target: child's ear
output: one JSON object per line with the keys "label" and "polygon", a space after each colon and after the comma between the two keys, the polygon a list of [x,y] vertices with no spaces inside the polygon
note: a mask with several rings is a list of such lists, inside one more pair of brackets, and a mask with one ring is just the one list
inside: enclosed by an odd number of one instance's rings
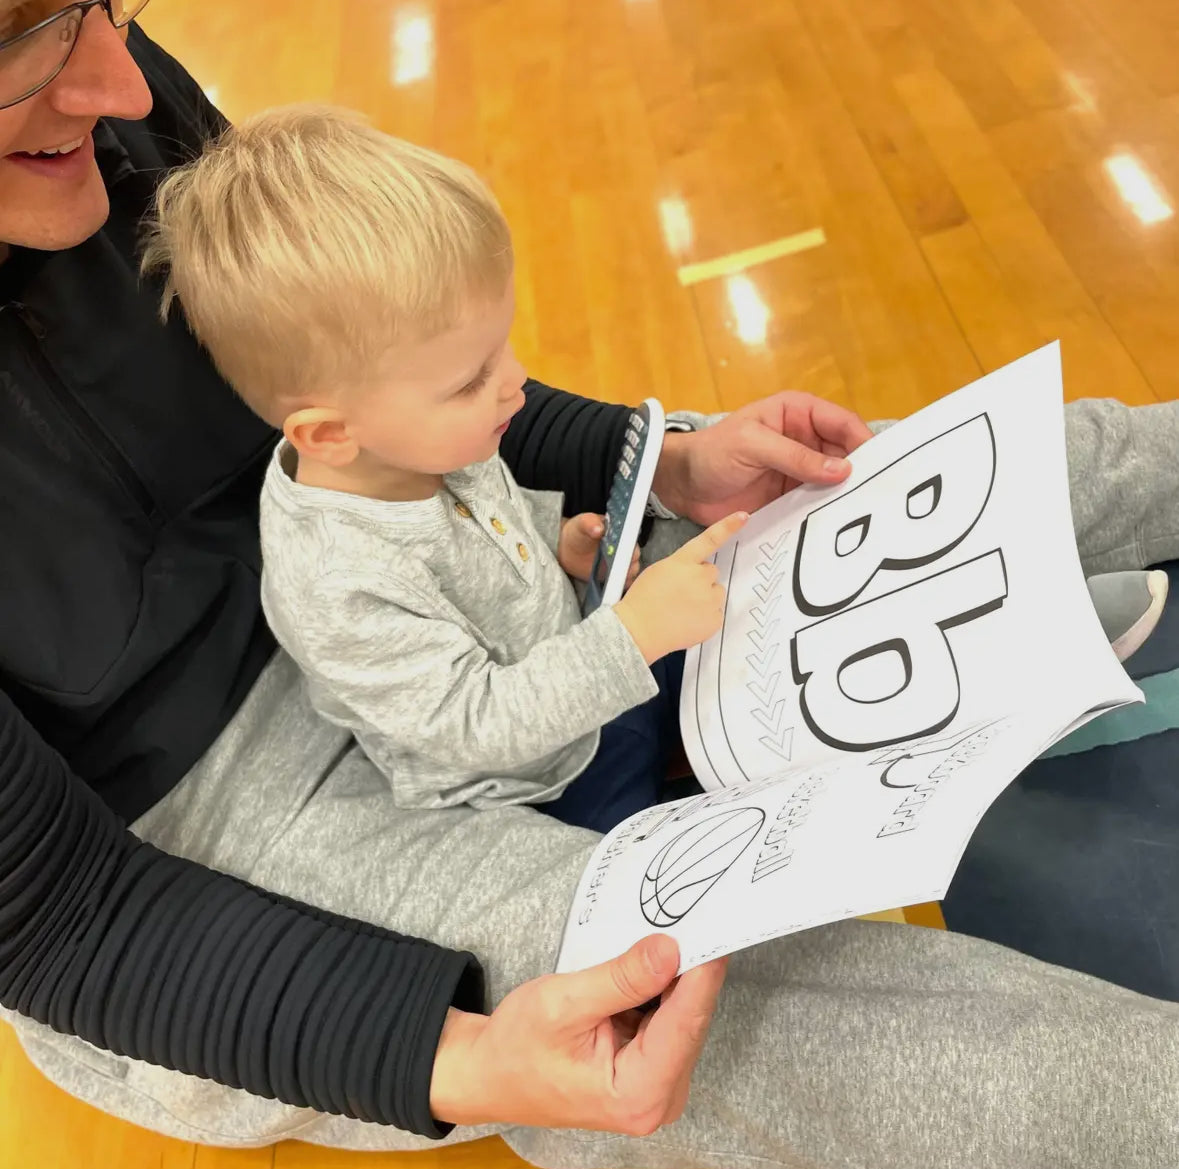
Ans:
{"label": "child's ear", "polygon": [[299,410],[288,416],[283,425],[284,435],[301,457],[334,467],[346,467],[358,457],[359,449],[351,435],[344,417],[337,409],[322,407],[312,407]]}

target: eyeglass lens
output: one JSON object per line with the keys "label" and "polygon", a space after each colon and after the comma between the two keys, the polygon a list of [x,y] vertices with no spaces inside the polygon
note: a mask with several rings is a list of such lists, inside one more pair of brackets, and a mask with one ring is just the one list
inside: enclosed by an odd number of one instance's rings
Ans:
{"label": "eyeglass lens", "polygon": [[[0,1],[0,108],[13,104],[33,94],[54,78],[68,59],[90,6],[63,6],[59,0],[26,0],[7,7]],[[114,25],[119,28],[131,22],[146,5],[147,0],[112,0],[110,11]]]}

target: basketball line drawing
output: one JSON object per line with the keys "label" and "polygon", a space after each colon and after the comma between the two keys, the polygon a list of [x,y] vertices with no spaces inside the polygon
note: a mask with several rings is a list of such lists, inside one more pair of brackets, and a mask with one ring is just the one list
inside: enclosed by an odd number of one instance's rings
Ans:
{"label": "basketball line drawing", "polygon": [[670,805],[671,810],[647,822],[643,830],[632,838],[632,843],[639,843],[664,833],[686,819],[711,808],[720,809],[739,800],[747,800],[766,790],[776,787],[780,781],[780,777],[776,775],[736,785],[717,789],[692,798],[682,806]]}
{"label": "basketball line drawing", "polygon": [[655,927],[666,928],[682,920],[724,876],[758,834],[765,820],[765,813],[760,807],[728,808],[693,825],[668,841],[650,862],[642,878],[639,894],[640,909],[647,921]]}

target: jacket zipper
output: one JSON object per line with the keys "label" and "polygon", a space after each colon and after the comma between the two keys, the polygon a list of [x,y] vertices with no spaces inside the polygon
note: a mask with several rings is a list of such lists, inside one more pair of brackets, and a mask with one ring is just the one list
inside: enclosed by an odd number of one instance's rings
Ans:
{"label": "jacket zipper", "polygon": [[26,352],[49,392],[69,419],[77,433],[115,481],[146,516],[153,519],[158,515],[155,501],[131,466],[128,460],[68,390],[42,352],[40,346],[46,336],[45,330],[31,310],[20,302],[12,302],[0,307],[12,310],[18,321],[18,329]]}

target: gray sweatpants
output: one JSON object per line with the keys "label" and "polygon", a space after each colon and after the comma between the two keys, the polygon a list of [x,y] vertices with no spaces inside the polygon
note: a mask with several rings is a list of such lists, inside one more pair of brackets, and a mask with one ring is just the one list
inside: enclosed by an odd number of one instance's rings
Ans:
{"label": "gray sweatpants", "polygon": [[[1100,1169],[1167,1169],[1179,1165],[1179,1005],[1159,1002],[974,939],[925,929],[852,921],[783,939],[736,955],[684,1119],[647,1139],[516,1128],[503,1134],[526,1159],[554,1167],[788,1166],[809,1169],[934,1169],[1032,1166]],[[341,733],[312,714],[294,665],[281,656],[272,663],[233,723],[188,778],[134,827],[164,848],[282,893],[480,955],[495,1001],[522,981],[552,969],[567,904],[596,838],[523,807],[407,813],[394,807],[387,783]],[[285,1137],[354,1149],[409,1149],[426,1143],[396,1130],[314,1113],[96,1050],[21,1020],[21,1037],[36,1065],[68,1091],[116,1115],[181,1138],[224,1145],[263,1144]],[[1089,571],[1138,566],[1179,553],[1179,404],[1130,412],[1115,404],[1087,402],[1068,412],[1075,527]],[[449,1139],[470,1139],[490,1131],[467,1129]]]}

